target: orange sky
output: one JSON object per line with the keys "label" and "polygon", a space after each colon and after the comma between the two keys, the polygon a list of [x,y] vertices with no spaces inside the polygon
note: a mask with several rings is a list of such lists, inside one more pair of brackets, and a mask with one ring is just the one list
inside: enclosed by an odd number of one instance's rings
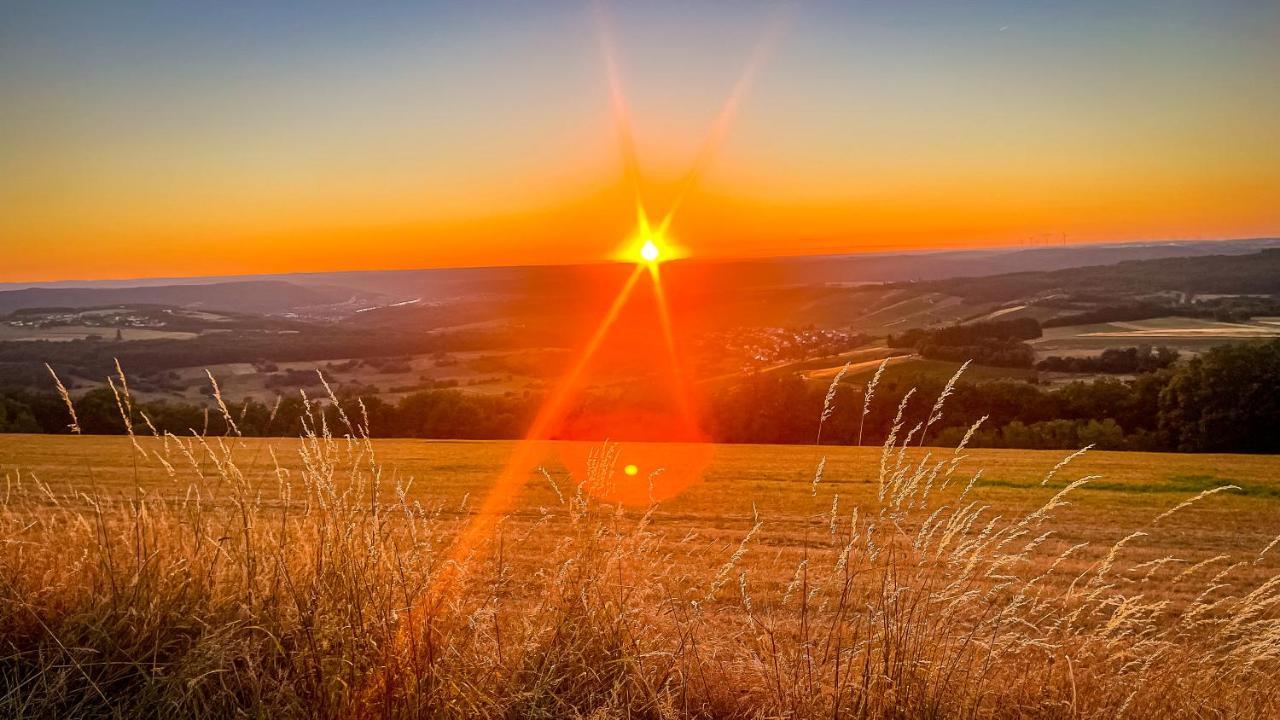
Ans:
{"label": "orange sky", "polygon": [[[0,262],[0,282],[590,261],[610,257],[634,226],[633,191],[625,177],[596,19],[584,3],[552,3],[535,12],[389,4],[366,16],[342,4],[305,11],[266,5],[234,16],[197,5],[94,16],[93,9],[36,6],[0,20]],[[1120,12],[1106,3],[1081,3],[1070,11],[992,1],[961,10],[946,4],[798,4],[781,19],[773,3],[739,4],[731,16],[718,7],[620,3],[606,11],[651,215],[662,216],[761,38],[781,29],[670,228],[674,240],[699,256],[739,256],[1007,244],[1062,237],[1074,242],[1243,237],[1280,234],[1280,47],[1275,4],[1250,2],[1215,12],[1140,2]]]}

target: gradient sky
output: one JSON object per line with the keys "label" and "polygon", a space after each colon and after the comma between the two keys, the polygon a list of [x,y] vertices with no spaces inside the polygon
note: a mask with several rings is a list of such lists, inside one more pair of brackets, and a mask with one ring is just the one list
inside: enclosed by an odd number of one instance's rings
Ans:
{"label": "gradient sky", "polygon": [[[611,256],[634,226],[633,192],[625,180],[596,13],[584,2],[432,3],[0,2],[0,281],[101,278],[591,261]],[[652,215],[664,213],[750,58],[764,58],[671,227],[673,239],[696,255],[724,256],[991,245],[1064,238],[1076,242],[1238,237],[1280,234],[1280,2],[1132,2],[614,2],[604,5]]]}

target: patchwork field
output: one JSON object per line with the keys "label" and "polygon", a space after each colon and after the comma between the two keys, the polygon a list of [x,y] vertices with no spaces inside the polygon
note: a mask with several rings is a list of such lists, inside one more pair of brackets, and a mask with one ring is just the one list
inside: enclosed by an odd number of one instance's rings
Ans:
{"label": "patchwork field", "polygon": [[1184,352],[1197,353],[1223,343],[1280,337],[1280,322],[1275,318],[1256,318],[1248,322],[1234,323],[1195,318],[1166,317],[1143,320],[1045,328],[1043,337],[1030,342],[1038,355],[1092,355],[1109,348],[1130,347],[1141,345],[1165,345]]}
{"label": "patchwork field", "polygon": [[[537,388],[541,381],[531,373],[531,369],[556,362],[557,352],[531,350],[523,352],[460,352],[377,359],[344,358],[320,363],[311,361],[271,363],[272,372],[263,372],[252,364],[242,363],[213,366],[208,369],[230,396],[272,402],[277,395],[293,392],[299,386],[315,389],[321,385],[315,371],[321,371],[330,383],[378,390],[368,394],[394,400],[416,391],[441,387],[457,387],[476,394],[499,394]],[[183,399],[200,400],[207,396],[203,391],[206,367],[177,370],[180,376],[191,383]]]}

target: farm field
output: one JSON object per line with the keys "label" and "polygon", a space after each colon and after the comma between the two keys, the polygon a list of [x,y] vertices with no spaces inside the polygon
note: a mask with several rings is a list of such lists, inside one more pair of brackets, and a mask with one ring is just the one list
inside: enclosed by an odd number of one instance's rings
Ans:
{"label": "farm field", "polygon": [[1224,343],[1280,337],[1280,327],[1275,318],[1255,318],[1249,322],[1233,323],[1194,318],[1164,317],[1155,319],[1045,328],[1043,337],[1029,342],[1039,356],[1054,355],[1083,355],[1096,354],[1104,349],[1142,345],[1163,345],[1194,354]]}
{"label": "farm field", "polygon": [[[1087,476],[1095,478],[1071,494],[1071,503],[1057,510],[1054,543],[1068,545],[1087,541],[1094,548],[1080,554],[1081,561],[1102,552],[1131,532],[1147,526],[1153,518],[1201,492],[1230,484],[1240,489],[1220,492],[1160,522],[1159,531],[1126,546],[1135,557],[1149,559],[1170,555],[1186,558],[1256,554],[1280,533],[1280,456],[1090,452],[1072,461],[1043,486],[1040,481],[1069,453],[1055,451],[975,449],[966,451],[956,473],[965,480],[982,470],[971,495],[998,515],[1013,517],[1034,511],[1071,480]],[[716,445],[702,481],[657,508],[654,522],[682,538],[692,532],[718,562],[743,538],[757,512],[764,523],[758,537],[771,561],[784,568],[793,563],[808,529],[829,513],[835,496],[842,515],[859,506],[866,512],[877,504],[881,448]],[[182,500],[197,475],[182,457],[175,439],[166,455],[158,439],[138,438],[144,449],[164,454],[176,469],[173,477],[156,461],[138,457],[127,437],[4,435],[0,437],[0,465],[10,486],[37,478],[57,492],[127,498],[137,495]],[[408,499],[441,509],[441,515],[459,523],[474,513],[517,445],[506,441],[375,440],[371,442],[384,474],[387,501],[396,485],[406,486]],[[280,484],[272,457],[295,478],[303,472],[300,439],[244,439],[218,440],[235,446],[234,454],[253,492],[269,503],[278,498]],[[540,472],[532,472],[510,510],[513,522],[532,522],[557,501],[555,490]],[[557,457],[586,452],[582,443],[547,443],[544,467],[562,489],[576,483]],[[629,463],[628,452],[647,459],[682,455],[681,445],[617,444],[619,466]],[[949,448],[911,448],[907,453],[907,464],[919,463],[926,456],[952,458]],[[1267,562],[1243,569],[1246,576],[1271,574],[1280,564]],[[213,473],[212,461],[195,450],[203,473]],[[823,480],[814,488],[815,467],[826,457]],[[207,500],[221,502],[215,487]]]}
{"label": "farm field", "polygon": [[[539,379],[510,364],[528,357],[534,358],[523,362],[548,362],[541,358],[550,351],[531,351],[524,353],[505,352],[497,353],[469,352],[446,353],[369,361],[359,358],[341,358],[324,362],[273,362],[274,373],[264,373],[250,363],[227,364],[208,368],[230,395],[270,402],[283,391],[288,392],[298,385],[314,389],[319,387],[318,369],[331,383],[377,389],[380,397],[396,399],[414,391],[431,388],[433,383],[442,383],[478,394],[499,394],[524,390],[538,385]],[[180,369],[177,374],[189,383],[188,391],[181,396],[189,401],[206,397],[200,391],[204,384],[206,367]],[[293,375],[284,382],[273,386],[272,379],[289,374]]]}
{"label": "farm field", "polygon": [[[158,383],[140,382],[134,392],[141,401],[172,400],[198,402],[208,398],[208,373],[212,374],[227,395],[239,399],[253,399],[270,404],[281,395],[294,395],[300,387],[312,392],[322,389],[317,370],[334,386],[360,389],[365,396],[377,396],[394,402],[414,392],[439,388],[455,388],[470,394],[501,395],[538,389],[559,365],[564,352],[555,348],[517,352],[451,352],[380,358],[338,358],[326,361],[237,362],[178,368],[158,374]],[[69,376],[77,389],[106,388],[102,379]],[[124,334],[154,332],[125,328]]]}
{"label": "farm field", "polygon": [[[1244,675],[1213,701],[1230,717],[1269,716],[1280,704],[1272,663],[1280,580],[1280,459],[1270,456],[984,450],[965,452],[900,442],[890,447],[540,443],[367,440],[322,432],[295,439],[9,435],[1,437],[0,624],[12,646],[0,669],[23,692],[0,697],[0,709],[19,717],[32,702],[65,716],[122,714],[159,702],[179,715],[235,716],[244,705],[281,716],[368,717],[385,707],[387,717],[587,717],[589,707],[614,708],[598,717],[829,717],[846,702],[871,717],[899,717],[898,703],[984,717],[1040,717],[1051,707],[1078,707],[1082,717],[1186,715],[1221,685],[1222,664],[1244,656]],[[704,468],[699,480],[654,506],[634,489],[671,488],[683,462]]]}
{"label": "farm field", "polygon": [[121,341],[135,341],[164,339],[181,340],[196,337],[197,333],[133,327],[112,327],[77,325],[63,325],[48,327],[26,327],[0,323],[0,342],[13,341],[41,341],[62,342],[87,339],[93,337],[105,340],[114,340],[118,329]]}
{"label": "farm field", "polygon": [[[828,383],[838,374],[844,371],[843,379],[851,383],[865,384],[871,380],[885,358],[889,360],[882,375],[882,379],[914,383],[926,380],[944,383],[955,375],[963,363],[925,358],[901,349],[891,350],[882,347],[873,359],[850,358],[848,369],[842,364],[830,364],[840,359],[826,359],[822,364],[829,366],[800,372],[802,378],[809,381]],[[977,382],[999,380],[1037,382],[1047,377],[1073,379],[1091,376],[1082,374],[1046,373],[1029,368],[1000,367],[970,363],[962,376],[967,380]],[[889,356],[890,352],[901,353]]]}

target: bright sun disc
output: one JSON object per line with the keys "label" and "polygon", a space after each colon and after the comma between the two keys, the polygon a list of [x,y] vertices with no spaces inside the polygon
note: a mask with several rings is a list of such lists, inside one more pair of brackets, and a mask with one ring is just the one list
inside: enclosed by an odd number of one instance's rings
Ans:
{"label": "bright sun disc", "polygon": [[641,257],[647,262],[653,263],[660,257],[660,251],[657,245],[651,240],[646,240],[640,250]]}

